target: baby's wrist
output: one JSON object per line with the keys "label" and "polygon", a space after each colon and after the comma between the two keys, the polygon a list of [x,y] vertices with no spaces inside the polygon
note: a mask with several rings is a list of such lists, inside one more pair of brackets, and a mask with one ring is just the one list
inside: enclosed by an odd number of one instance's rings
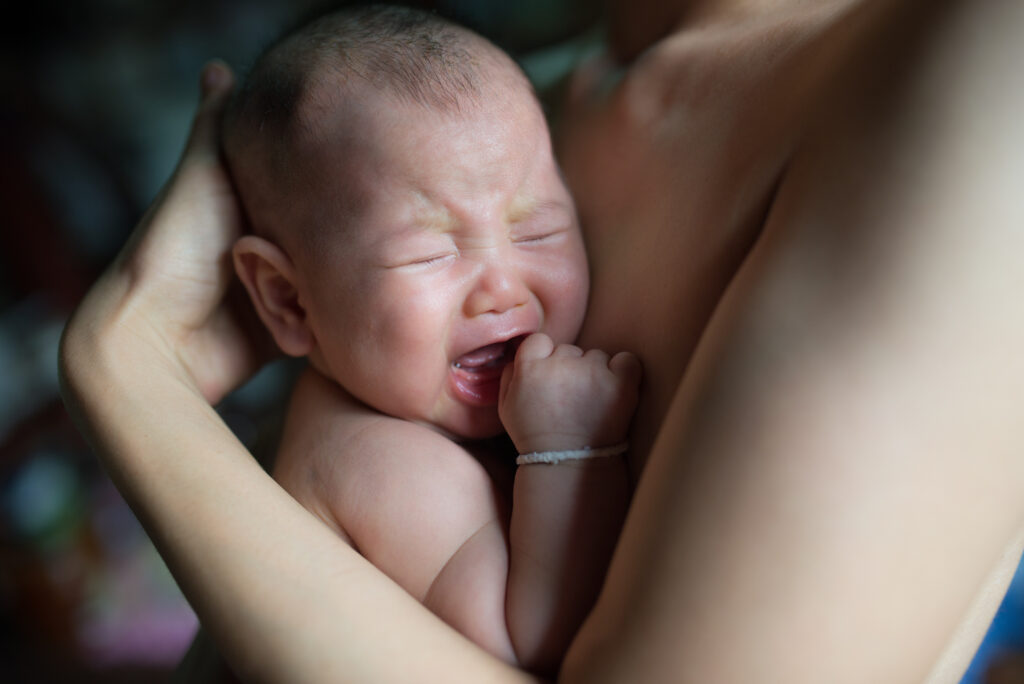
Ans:
{"label": "baby's wrist", "polygon": [[627,431],[614,429],[594,429],[588,426],[583,426],[579,429],[574,429],[574,426],[564,425],[559,429],[546,431],[536,430],[530,431],[516,430],[514,425],[508,432],[519,454],[531,452],[572,450],[576,449],[605,447],[617,444],[627,439]]}
{"label": "baby's wrist", "polygon": [[552,465],[570,463],[593,462],[619,456],[625,453],[628,449],[628,443],[623,442],[602,447],[595,447],[585,446],[576,449],[541,451],[522,453],[515,459],[518,466],[539,464]]}
{"label": "baby's wrist", "polygon": [[578,449],[586,447],[596,447],[605,446],[618,440],[608,440],[598,443],[592,434],[574,433],[539,433],[526,436],[512,435],[513,442],[519,454],[534,452],[561,451]]}

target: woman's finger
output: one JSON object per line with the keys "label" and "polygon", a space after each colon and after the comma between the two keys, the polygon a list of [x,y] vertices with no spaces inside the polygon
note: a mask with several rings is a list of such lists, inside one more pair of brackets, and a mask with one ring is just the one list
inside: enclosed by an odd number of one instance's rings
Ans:
{"label": "woman's finger", "polygon": [[141,224],[150,241],[159,248],[158,255],[162,260],[168,254],[187,254],[201,269],[210,258],[220,261],[224,252],[240,233],[240,215],[232,186],[221,160],[220,146],[221,120],[234,84],[234,77],[229,65],[215,59],[204,67],[200,75],[200,100],[183,154],[175,171]]}
{"label": "woman's finger", "polygon": [[200,93],[201,97],[183,157],[183,163],[189,159],[198,160],[219,159],[219,129],[224,110],[234,85],[234,76],[229,66],[220,60],[212,60],[203,67],[200,76]]}

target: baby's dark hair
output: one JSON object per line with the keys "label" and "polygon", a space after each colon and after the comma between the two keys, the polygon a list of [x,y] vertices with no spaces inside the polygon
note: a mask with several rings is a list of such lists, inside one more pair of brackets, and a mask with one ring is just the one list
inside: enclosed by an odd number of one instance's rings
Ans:
{"label": "baby's dark hair", "polygon": [[336,78],[341,86],[355,78],[404,101],[445,110],[457,110],[467,98],[471,100],[480,95],[481,77],[478,56],[479,45],[471,45],[476,35],[434,14],[410,7],[372,4],[346,8],[320,17],[287,34],[267,49],[258,59],[229,106],[225,124],[230,127],[251,126],[261,134],[274,136],[288,131],[304,98],[319,81],[325,77]]}

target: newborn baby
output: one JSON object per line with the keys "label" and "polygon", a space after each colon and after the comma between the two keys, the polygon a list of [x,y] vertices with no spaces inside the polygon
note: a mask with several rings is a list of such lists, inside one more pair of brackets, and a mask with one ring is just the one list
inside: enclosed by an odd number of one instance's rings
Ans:
{"label": "newborn baby", "polygon": [[[587,264],[575,209],[552,155],[548,129],[530,83],[509,57],[482,37],[430,14],[398,7],[368,7],[329,14],[289,35],[261,57],[225,116],[225,155],[252,230],[234,248],[235,268],[263,322],[285,354],[308,357],[309,367],[295,388],[274,476],[298,501],[438,616],[497,656],[541,672],[553,672],[598,593],[627,506],[628,484],[622,455],[641,373],[635,356],[572,347],[584,316],[588,289]],[[507,441],[489,439],[507,432],[520,455],[512,487]]]}

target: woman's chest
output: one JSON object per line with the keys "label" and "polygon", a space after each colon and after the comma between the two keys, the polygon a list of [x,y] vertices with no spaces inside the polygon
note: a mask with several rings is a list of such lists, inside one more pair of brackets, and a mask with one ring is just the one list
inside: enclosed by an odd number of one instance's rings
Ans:
{"label": "woman's chest", "polygon": [[836,16],[812,17],[742,30],[687,34],[666,41],[640,60],[606,96],[582,97],[567,110],[572,117],[560,148],[562,164],[581,213],[592,274],[591,301],[580,341],[583,346],[635,352],[644,363],[645,378],[633,441],[650,444],[717,304],[770,218],[775,193],[784,179],[787,164],[817,106],[817,98],[829,84],[828,75],[846,54],[837,45],[835,34],[846,35]]}

